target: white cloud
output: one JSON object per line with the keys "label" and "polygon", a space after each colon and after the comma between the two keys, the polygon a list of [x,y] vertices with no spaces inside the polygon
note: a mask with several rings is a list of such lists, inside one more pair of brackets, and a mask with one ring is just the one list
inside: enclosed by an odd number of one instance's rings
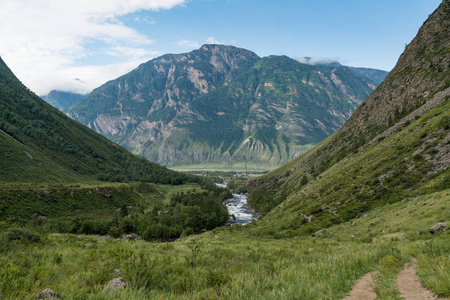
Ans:
{"label": "white cloud", "polygon": [[[126,62],[121,63],[97,66],[68,67],[57,69],[46,78],[38,79],[36,81],[41,87],[42,90],[50,91],[51,89],[55,89],[65,91],[69,91],[83,94],[88,93],[106,82],[115,79],[120,76],[131,71],[139,65],[148,60],[131,60]],[[37,95],[44,95],[47,93],[40,93]]]}
{"label": "white cloud", "polygon": [[122,46],[118,46],[112,47],[106,51],[107,54],[113,56],[124,56],[133,59],[133,60],[138,59],[144,57],[153,57],[162,54],[158,51],[150,51],[147,49],[143,48],[139,48]]}
{"label": "white cloud", "polygon": [[339,58],[335,57],[295,57],[294,59],[300,62],[301,63],[313,65],[320,64],[339,63]]}
{"label": "white cloud", "polygon": [[213,37],[208,37],[206,41],[206,44],[224,44],[225,42],[223,41],[221,42],[217,40]]}
{"label": "white cloud", "polygon": [[169,9],[187,2],[189,0],[98,0],[94,1],[90,0],[0,0],[0,35],[2,39],[0,46],[0,55],[16,75],[32,90],[39,94],[47,93],[52,84],[44,82],[48,79],[56,86],[68,80],[60,76],[72,74],[76,70],[84,73],[71,78],[79,77],[84,83],[90,80],[89,70],[94,73],[102,67],[75,67],[81,58],[87,61],[94,56],[102,54],[92,48],[92,44],[102,44],[103,54],[109,55],[121,56],[124,65],[129,63],[151,58],[155,54],[147,48],[154,42],[146,36],[120,22],[117,18],[124,15],[141,10],[154,10]]}
{"label": "white cloud", "polygon": [[179,47],[188,48],[197,48],[201,46],[195,41],[192,41],[184,39],[177,42],[177,44]]}
{"label": "white cloud", "polygon": [[139,23],[143,23],[153,25],[157,24],[155,23],[157,22],[153,20],[148,18],[149,17],[138,16],[136,17],[135,17],[134,21]]}

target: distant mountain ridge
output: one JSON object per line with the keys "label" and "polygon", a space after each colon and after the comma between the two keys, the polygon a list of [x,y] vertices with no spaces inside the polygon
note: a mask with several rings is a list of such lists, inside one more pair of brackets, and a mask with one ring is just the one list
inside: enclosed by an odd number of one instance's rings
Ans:
{"label": "distant mountain ridge", "polygon": [[273,167],[291,160],[338,129],[348,118],[356,107],[369,95],[377,85],[367,77],[362,76],[348,67],[303,64],[285,56],[272,56],[261,58],[251,51],[224,45],[203,45],[200,49],[184,54],[167,54],[143,64],[131,72],[96,89],[86,98],[77,103],[67,111],[68,115],[130,150],[155,162],[172,166],[211,163],[227,164],[253,162]]}
{"label": "distant mountain ridge", "polygon": [[67,109],[86,97],[87,97],[87,94],[82,94],[71,92],[56,90],[52,90],[46,95],[40,97],[48,103],[62,111],[66,110]]}
{"label": "distant mountain ridge", "polygon": [[335,60],[329,59],[317,58],[305,57],[295,59],[301,63],[315,65],[319,65],[331,67],[347,67],[353,72],[358,75],[364,76],[368,78],[378,85],[384,80],[388,73],[387,71],[369,68],[345,66]]}

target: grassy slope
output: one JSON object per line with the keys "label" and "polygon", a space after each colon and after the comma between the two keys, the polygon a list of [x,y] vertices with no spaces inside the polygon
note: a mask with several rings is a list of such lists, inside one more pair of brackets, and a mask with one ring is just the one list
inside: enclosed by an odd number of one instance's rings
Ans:
{"label": "grassy slope", "polygon": [[[161,194],[167,193],[166,189],[160,188],[153,184],[147,183],[108,183],[96,182],[88,184],[5,184],[0,185],[0,220],[4,221],[22,223],[33,220],[37,216],[45,216],[49,218],[88,217],[91,219],[98,219],[102,216],[107,216],[116,211],[118,207],[124,205],[136,207],[138,204],[149,206],[149,203],[154,202],[161,198]],[[149,193],[142,192],[146,190],[151,189]]]}
{"label": "grassy slope", "polygon": [[0,136],[2,143],[0,157],[1,182],[83,182],[95,180],[110,181],[140,181],[166,183],[179,183],[188,180],[187,176],[170,170],[132,154],[124,149],[84,126],[72,120],[56,109],[52,107],[22,85],[1,59],[0,61]]}
{"label": "grassy slope", "polygon": [[[335,164],[303,187],[300,186],[300,179],[303,174],[309,174],[308,169],[300,168],[292,172],[289,176],[289,180],[283,182],[278,193],[284,192],[289,198],[265,217],[267,225],[261,224],[255,234],[264,234],[269,233],[279,236],[287,235],[308,234],[331,225],[357,217],[376,207],[413,197],[441,190],[449,187],[449,177],[447,167],[445,163],[449,151],[450,131],[448,124],[450,117],[450,97],[439,106],[427,112],[416,120],[412,121],[407,121],[388,137],[375,139],[375,145],[367,145],[355,153],[349,153],[347,157]],[[276,183],[284,173],[277,170],[269,174],[272,181]],[[312,217],[311,222],[303,224],[304,217]]]}
{"label": "grassy slope", "polygon": [[150,200],[158,198],[158,193],[146,196],[139,192],[140,182],[165,184],[167,191],[172,183],[176,185],[188,182],[199,182],[204,179],[173,171],[139,157],[131,153],[84,126],[72,120],[42,100],[22,85],[0,58],[0,220],[16,221],[21,223],[31,220],[33,215],[43,215],[47,217],[55,217],[80,215],[84,216],[89,214],[95,220],[95,214],[108,215],[123,204],[131,205],[146,204]]}
{"label": "grassy slope", "polygon": [[[445,1],[428,19],[401,56],[396,66],[383,82],[355,112],[340,130],[319,145],[292,162],[248,184],[249,189],[264,191],[255,202],[260,203],[268,202],[274,205],[286,200],[267,216],[267,226],[262,226],[256,234],[270,233],[279,236],[287,235],[306,234],[353,218],[378,206],[402,200],[408,197],[424,194],[448,188],[448,169],[450,157],[449,145],[450,133],[449,127],[450,89],[450,40],[449,23],[450,5],[449,1]],[[304,177],[309,179],[309,184],[305,185]],[[312,221],[304,223],[305,218]]]}
{"label": "grassy slope", "polygon": [[[50,287],[66,299],[297,299],[342,299],[359,277],[372,270],[380,270],[379,285],[376,291],[380,299],[400,299],[395,288],[395,277],[405,263],[415,257],[418,261],[418,273],[423,285],[443,297],[450,297],[450,246],[448,233],[428,234],[428,229],[437,222],[449,219],[450,189],[430,195],[420,196],[408,201],[385,205],[351,221],[327,229],[323,235],[285,239],[273,239],[265,237],[249,237],[247,226],[236,226],[219,229],[172,243],[131,242],[126,240],[103,239],[97,236],[80,236],[63,234],[41,235],[41,241],[36,243],[9,241],[6,234],[2,235],[0,263],[3,279],[0,285],[0,294],[7,298],[33,299],[39,290]],[[108,292],[104,289],[113,276],[112,271],[120,267],[128,288],[118,293]],[[248,226],[258,228],[258,223]]]}
{"label": "grassy slope", "polygon": [[32,182],[42,178],[43,170],[45,170],[45,176],[47,180],[51,182],[72,181],[86,181],[87,179],[72,171],[70,171],[65,168],[41,153],[33,150],[16,141],[11,137],[1,132],[0,133],[0,152],[2,156],[1,162],[0,175],[1,181],[6,182]]}

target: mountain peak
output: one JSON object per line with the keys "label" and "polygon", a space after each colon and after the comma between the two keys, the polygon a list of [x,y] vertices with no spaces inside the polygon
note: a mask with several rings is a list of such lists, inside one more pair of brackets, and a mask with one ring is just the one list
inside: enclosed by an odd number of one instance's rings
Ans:
{"label": "mountain peak", "polygon": [[251,51],[241,48],[232,45],[218,44],[204,44],[198,49],[201,50],[205,51],[224,50],[229,50],[227,51],[234,50],[243,50],[251,52]]}
{"label": "mountain peak", "polygon": [[41,96],[42,99],[53,106],[63,111],[67,109],[71,106],[83,99],[88,95],[86,94],[82,94],[69,91],[51,90],[47,96]]}
{"label": "mountain peak", "polygon": [[204,44],[197,50],[195,50],[189,53],[195,53],[199,51],[201,52],[205,52],[212,53],[213,55],[221,53],[219,54],[223,55],[226,54],[226,55],[230,54],[239,56],[243,55],[251,59],[259,59],[259,56],[258,56],[253,52],[249,50],[230,45],[218,44]]}
{"label": "mountain peak", "polygon": [[231,45],[217,44],[203,44],[200,48],[200,50],[210,51],[214,49],[225,49],[238,48],[236,47]]}

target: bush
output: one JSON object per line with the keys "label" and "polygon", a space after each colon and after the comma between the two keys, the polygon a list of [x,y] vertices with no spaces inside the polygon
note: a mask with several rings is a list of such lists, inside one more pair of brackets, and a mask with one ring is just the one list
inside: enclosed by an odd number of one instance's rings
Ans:
{"label": "bush", "polygon": [[194,234],[194,232],[192,228],[188,227],[184,229],[181,234],[181,237],[184,237]]}
{"label": "bush", "polygon": [[113,227],[110,227],[108,231],[108,235],[109,235],[114,238],[118,238],[122,236],[123,232],[122,231],[119,227],[115,226],[111,226]]}
{"label": "bush", "polygon": [[10,229],[9,229],[6,235],[8,241],[12,242],[13,241],[19,241],[25,243],[37,243],[41,241],[41,236],[37,233],[33,231],[28,229],[18,228],[12,228]]}

